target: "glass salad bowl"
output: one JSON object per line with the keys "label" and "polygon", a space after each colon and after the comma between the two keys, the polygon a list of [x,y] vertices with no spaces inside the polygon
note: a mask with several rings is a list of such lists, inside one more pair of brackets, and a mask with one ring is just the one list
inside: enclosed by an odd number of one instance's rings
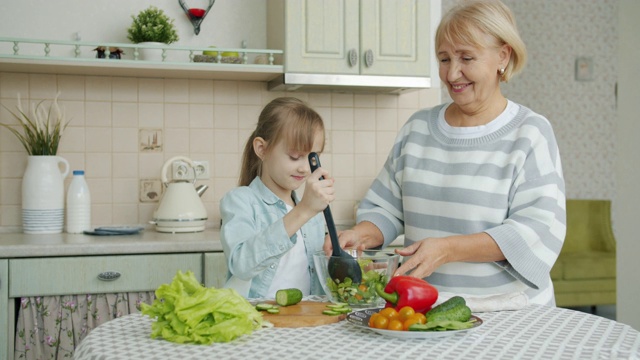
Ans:
{"label": "glass salad bowl", "polygon": [[385,300],[379,297],[374,289],[377,283],[386,284],[392,276],[399,264],[400,256],[391,251],[385,250],[364,250],[360,251],[345,249],[345,251],[356,259],[362,271],[362,278],[359,283],[355,283],[348,277],[341,281],[333,279],[329,276],[328,270],[328,266],[331,256],[326,255],[323,251],[319,251],[314,254],[314,265],[319,279],[326,294],[331,301],[335,303],[345,303],[354,308],[367,308],[384,306]]}

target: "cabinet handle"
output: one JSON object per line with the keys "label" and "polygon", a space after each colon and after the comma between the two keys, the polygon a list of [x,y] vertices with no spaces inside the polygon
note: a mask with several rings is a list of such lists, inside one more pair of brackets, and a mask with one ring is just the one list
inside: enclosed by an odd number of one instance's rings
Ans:
{"label": "cabinet handle", "polygon": [[365,64],[367,67],[371,67],[373,65],[374,61],[374,55],[372,50],[370,49],[366,51],[364,55],[365,63]]}
{"label": "cabinet handle", "polygon": [[348,53],[348,58],[349,66],[352,67],[357,65],[358,61],[358,54],[356,50],[355,49],[351,49]]}
{"label": "cabinet handle", "polygon": [[121,275],[122,274],[116,271],[106,271],[99,274],[98,275],[98,279],[102,281],[113,281],[118,279]]}

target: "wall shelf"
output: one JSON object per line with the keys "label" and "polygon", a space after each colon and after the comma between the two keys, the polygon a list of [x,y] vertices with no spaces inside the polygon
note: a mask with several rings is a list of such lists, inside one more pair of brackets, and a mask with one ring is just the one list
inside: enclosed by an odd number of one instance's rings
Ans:
{"label": "wall shelf", "polygon": [[[36,40],[26,39],[0,38],[0,72],[11,72],[55,74],[135,77],[204,79],[248,81],[270,81],[283,74],[283,66],[273,64],[273,60],[267,64],[253,64],[249,62],[252,57],[263,55],[273,59],[274,55],[282,54],[282,50],[246,49],[218,49],[220,54],[227,51],[241,54],[241,64],[224,63],[219,56],[216,62],[193,62],[194,56],[211,49],[206,47],[189,47],[169,45],[156,46],[133,44],[83,42]],[[138,59],[138,51],[142,48],[156,48],[167,52],[166,61],[149,61]],[[100,45],[107,48],[116,47],[124,50],[125,54],[122,59],[97,58],[94,49]]]}

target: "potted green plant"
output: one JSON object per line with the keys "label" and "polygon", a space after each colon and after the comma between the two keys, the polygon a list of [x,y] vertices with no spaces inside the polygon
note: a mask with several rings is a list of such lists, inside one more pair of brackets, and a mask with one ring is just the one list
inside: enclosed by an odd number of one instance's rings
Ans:
{"label": "potted green plant", "polygon": [[[154,6],[151,6],[141,11],[135,16],[132,15],[133,22],[127,30],[128,34],[127,36],[130,41],[137,44],[151,44],[158,45],[175,43],[179,38],[174,24],[174,20],[165,14],[164,11]],[[156,50],[140,48],[142,57],[146,59],[147,55],[144,50]]]}
{"label": "potted green plant", "polygon": [[[27,152],[28,156],[26,169],[22,181],[22,208],[23,232],[31,234],[49,234],[62,232],[64,216],[64,179],[69,171],[69,164],[67,160],[57,155],[58,149],[63,132],[68,123],[58,104],[58,94],[47,108],[44,100],[39,102],[37,106],[31,106],[31,116],[23,108],[18,94],[17,113],[5,107],[8,111],[18,122],[18,126],[0,123],[2,127],[6,128],[15,135]],[[59,169],[62,164],[64,170]]]}

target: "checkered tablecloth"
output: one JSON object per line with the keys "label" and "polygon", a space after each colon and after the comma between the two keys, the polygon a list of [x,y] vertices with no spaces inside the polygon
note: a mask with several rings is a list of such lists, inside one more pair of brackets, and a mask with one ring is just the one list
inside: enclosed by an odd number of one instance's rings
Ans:
{"label": "checkered tablecloth", "polygon": [[305,359],[339,359],[344,360],[377,359],[417,359],[421,358],[456,359],[640,359],[640,333],[629,326],[597,316],[566,309],[532,305],[522,310],[476,314],[484,320],[484,324],[472,331],[434,339],[397,339],[384,336],[345,321],[334,324],[307,328],[265,328],[227,343],[217,343],[210,346],[194,345],[181,345],[158,339],[150,339],[152,319],[138,314],[125,316],[106,323],[93,330],[75,351],[75,360],[146,359],[180,360],[195,359],[271,359],[278,360],[294,358]]}

